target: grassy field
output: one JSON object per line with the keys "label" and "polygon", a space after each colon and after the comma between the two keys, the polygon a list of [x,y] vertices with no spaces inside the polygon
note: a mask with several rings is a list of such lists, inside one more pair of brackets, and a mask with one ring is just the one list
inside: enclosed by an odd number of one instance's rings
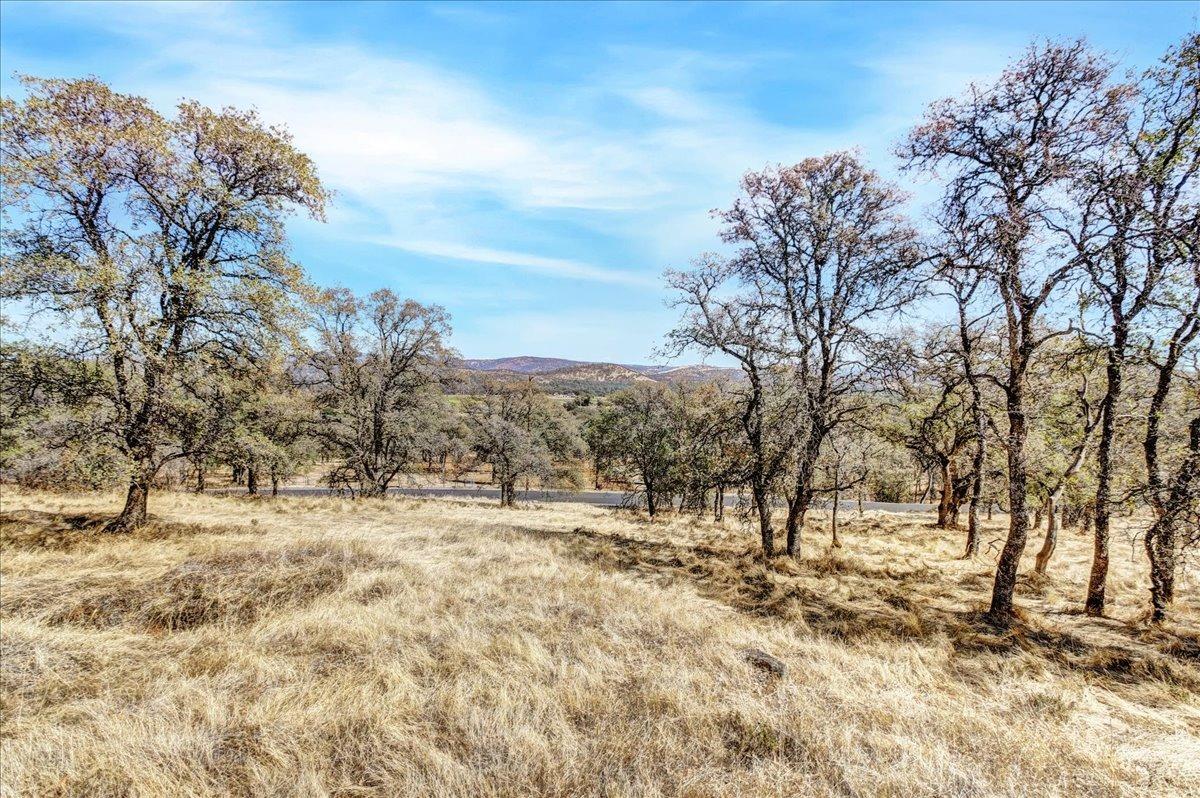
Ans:
{"label": "grassy field", "polygon": [[[1200,613],[1194,576],[1184,576],[1177,622],[1160,631],[1140,620],[1146,601],[1142,558],[1120,549],[1114,560],[1113,619],[1091,620],[1072,613],[1083,593],[1090,543],[1067,530],[1048,579],[1023,581],[1018,595],[1027,620],[1003,635],[976,620],[988,597],[993,553],[977,561],[957,561],[962,534],[932,529],[924,516],[847,515],[843,548],[830,552],[824,532],[810,530],[805,561],[759,560],[748,528],[682,519],[652,524],[612,510],[564,504],[505,511],[489,504],[407,499],[353,502],[331,499],[256,500],[161,494],[151,499],[155,523],[131,538],[97,536],[96,521],[116,508],[116,497],[33,494],[4,489],[2,526],[2,792],[4,796],[109,795],[433,796],[1185,795],[1200,792]],[[779,677],[747,661],[746,648],[769,653],[787,665]],[[997,518],[984,543],[1001,535]]]}

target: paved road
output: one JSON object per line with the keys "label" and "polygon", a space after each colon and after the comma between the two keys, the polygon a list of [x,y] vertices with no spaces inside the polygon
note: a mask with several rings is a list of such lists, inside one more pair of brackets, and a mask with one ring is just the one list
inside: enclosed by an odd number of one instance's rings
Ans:
{"label": "paved road", "polygon": [[[619,491],[530,490],[517,492],[517,501],[536,502],[570,502],[615,507],[624,505],[629,495]],[[389,489],[389,494],[426,497],[479,498],[499,499],[499,489],[484,487],[398,487]],[[922,512],[932,510],[935,505],[910,503],[863,502],[863,509],[896,512]],[[279,487],[280,496],[324,496],[331,492],[327,487]],[[857,501],[843,501],[839,503],[843,510],[857,509]],[[736,506],[738,499],[736,495],[727,495],[725,499],[726,506]],[[214,492],[238,494],[245,491],[239,488],[225,488]],[[827,507],[831,502],[815,502],[814,506]]]}

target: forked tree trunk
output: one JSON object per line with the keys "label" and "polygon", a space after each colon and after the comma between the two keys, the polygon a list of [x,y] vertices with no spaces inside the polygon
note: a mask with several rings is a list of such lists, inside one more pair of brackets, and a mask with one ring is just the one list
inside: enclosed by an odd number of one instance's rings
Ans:
{"label": "forked tree trunk", "polygon": [[1050,560],[1056,548],[1057,541],[1058,523],[1057,492],[1052,492],[1046,501],[1047,529],[1043,544],[1036,557],[1035,566],[1035,572],[1041,575],[1045,574]]}
{"label": "forked tree trunk", "polygon": [[714,504],[713,511],[715,521],[719,522],[723,522],[724,504],[724,486],[718,485],[715,490]]}
{"label": "forked tree trunk", "polygon": [[505,507],[515,507],[515,499],[516,481],[512,480],[501,483],[501,504]]}
{"label": "forked tree trunk", "polygon": [[1158,623],[1166,619],[1168,609],[1174,598],[1174,588],[1177,559],[1177,541],[1176,518],[1165,515],[1155,521],[1144,541],[1150,564],[1152,620]]}
{"label": "forked tree trunk", "polygon": [[794,513],[789,509],[789,514],[787,522],[788,530],[787,554],[791,557],[798,559],[802,558],[802,543],[808,505],[806,501],[803,507],[798,506]]}
{"label": "forked tree trunk", "polygon": [[810,433],[797,467],[797,474],[794,488],[788,502],[788,512],[786,522],[786,549],[789,556],[800,558],[805,515],[811,504],[814,496],[813,483],[813,471],[819,454],[820,442],[816,434]]}

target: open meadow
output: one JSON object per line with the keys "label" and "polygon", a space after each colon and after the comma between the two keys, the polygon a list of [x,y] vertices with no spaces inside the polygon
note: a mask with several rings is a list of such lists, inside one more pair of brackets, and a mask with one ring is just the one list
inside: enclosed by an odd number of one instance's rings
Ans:
{"label": "open meadow", "polygon": [[[1077,614],[1090,560],[1090,537],[1066,530],[1048,578],[1021,578],[1016,596],[1023,620],[1004,633],[978,619],[987,604],[1003,517],[988,522],[979,559],[961,561],[962,532],[932,528],[930,516],[844,513],[843,548],[831,550],[819,517],[810,519],[803,560],[761,558],[753,532],[731,516],[724,525],[677,516],[651,523],[630,512],[567,504],[507,509],[475,501],[264,499],[158,494],[149,524],[126,536],[98,532],[121,504],[117,495],[27,493],[5,487],[2,521],[2,795],[8,796],[391,796],[627,796],[882,795],[1170,796],[1200,792],[1200,614],[1193,570],[1186,570],[1170,624],[1145,623],[1146,563],[1117,547],[1112,565],[1109,619]],[[781,676],[748,656],[748,648],[771,655],[786,667]]]}

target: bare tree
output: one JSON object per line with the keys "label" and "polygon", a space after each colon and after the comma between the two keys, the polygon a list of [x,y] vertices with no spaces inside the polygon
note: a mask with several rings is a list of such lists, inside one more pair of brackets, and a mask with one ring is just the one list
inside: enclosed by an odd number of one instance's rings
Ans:
{"label": "bare tree", "polygon": [[[978,553],[980,537],[979,522],[979,506],[982,500],[988,445],[988,416],[983,397],[982,340],[988,330],[986,320],[989,314],[972,317],[971,305],[982,284],[982,273],[970,267],[973,263],[970,253],[974,236],[966,235],[964,247],[952,250],[949,268],[942,271],[943,278],[949,283],[955,304],[958,341],[957,353],[961,361],[963,377],[970,393],[970,410],[973,433],[973,438],[967,536],[963,559],[974,558]],[[965,254],[965,263],[959,259]]]}
{"label": "bare tree", "polygon": [[[866,481],[868,474],[865,454],[867,450],[865,443],[861,440],[865,430],[851,426],[848,430],[828,436],[818,470],[822,474],[818,490],[830,497],[830,521],[831,547],[840,549],[839,528],[839,513],[842,492],[861,486]],[[855,454],[862,455],[856,459]]]}
{"label": "bare tree", "polygon": [[[1100,616],[1105,609],[1117,431],[1117,408],[1121,401],[1130,348],[1139,335],[1139,325],[1153,312],[1159,295],[1176,270],[1195,260],[1197,251],[1196,180],[1200,162],[1196,128],[1200,122],[1200,39],[1194,34],[1166,55],[1163,65],[1147,72],[1137,86],[1138,93],[1125,114],[1118,142],[1091,158],[1074,183],[1080,209],[1071,224],[1065,226],[1106,319],[1106,383],[1101,405],[1102,421],[1098,446],[1098,468],[1095,504],[1095,548],[1086,601],[1086,612]],[[1186,318],[1179,332],[1186,333]]]}
{"label": "bare tree", "polygon": [[1035,45],[990,87],[971,86],[963,97],[938,101],[929,107],[924,122],[914,129],[898,149],[910,168],[948,170],[947,204],[960,207],[977,222],[980,266],[999,294],[1006,324],[1007,374],[997,382],[1004,391],[1008,421],[1007,448],[1009,480],[1010,528],[997,567],[989,617],[998,624],[1010,622],[1017,571],[1028,538],[1026,441],[1028,433],[1027,376],[1033,356],[1054,331],[1047,333],[1039,323],[1053,297],[1079,267],[1074,254],[1060,252],[1053,239],[1054,221],[1062,216],[1061,195],[1081,160],[1110,137],[1121,94],[1108,90],[1109,66],[1079,41]]}
{"label": "bare tree", "polygon": [[874,326],[882,322],[912,299],[918,262],[917,234],[901,212],[906,196],[863,165],[855,153],[840,152],[805,160],[793,166],[748,173],[741,182],[742,194],[720,217],[725,223],[724,240],[739,247],[733,266],[743,281],[754,286],[778,321],[784,355],[797,388],[796,442],[786,521],[787,553],[799,557],[800,529],[815,492],[814,472],[826,436],[863,409],[860,392],[874,367]]}
{"label": "bare tree", "polygon": [[756,285],[742,286],[742,293],[732,293],[737,270],[735,265],[711,256],[697,262],[691,271],[667,273],[668,284],[676,291],[675,306],[683,309],[683,319],[669,335],[668,346],[673,355],[692,348],[705,353],[720,352],[735,360],[746,377],[745,386],[733,389],[740,409],[739,419],[749,453],[746,474],[758,519],[763,554],[768,557],[775,555],[775,538],[771,512],[771,490],[784,467],[794,441],[794,426],[779,354],[779,331],[770,306]]}

